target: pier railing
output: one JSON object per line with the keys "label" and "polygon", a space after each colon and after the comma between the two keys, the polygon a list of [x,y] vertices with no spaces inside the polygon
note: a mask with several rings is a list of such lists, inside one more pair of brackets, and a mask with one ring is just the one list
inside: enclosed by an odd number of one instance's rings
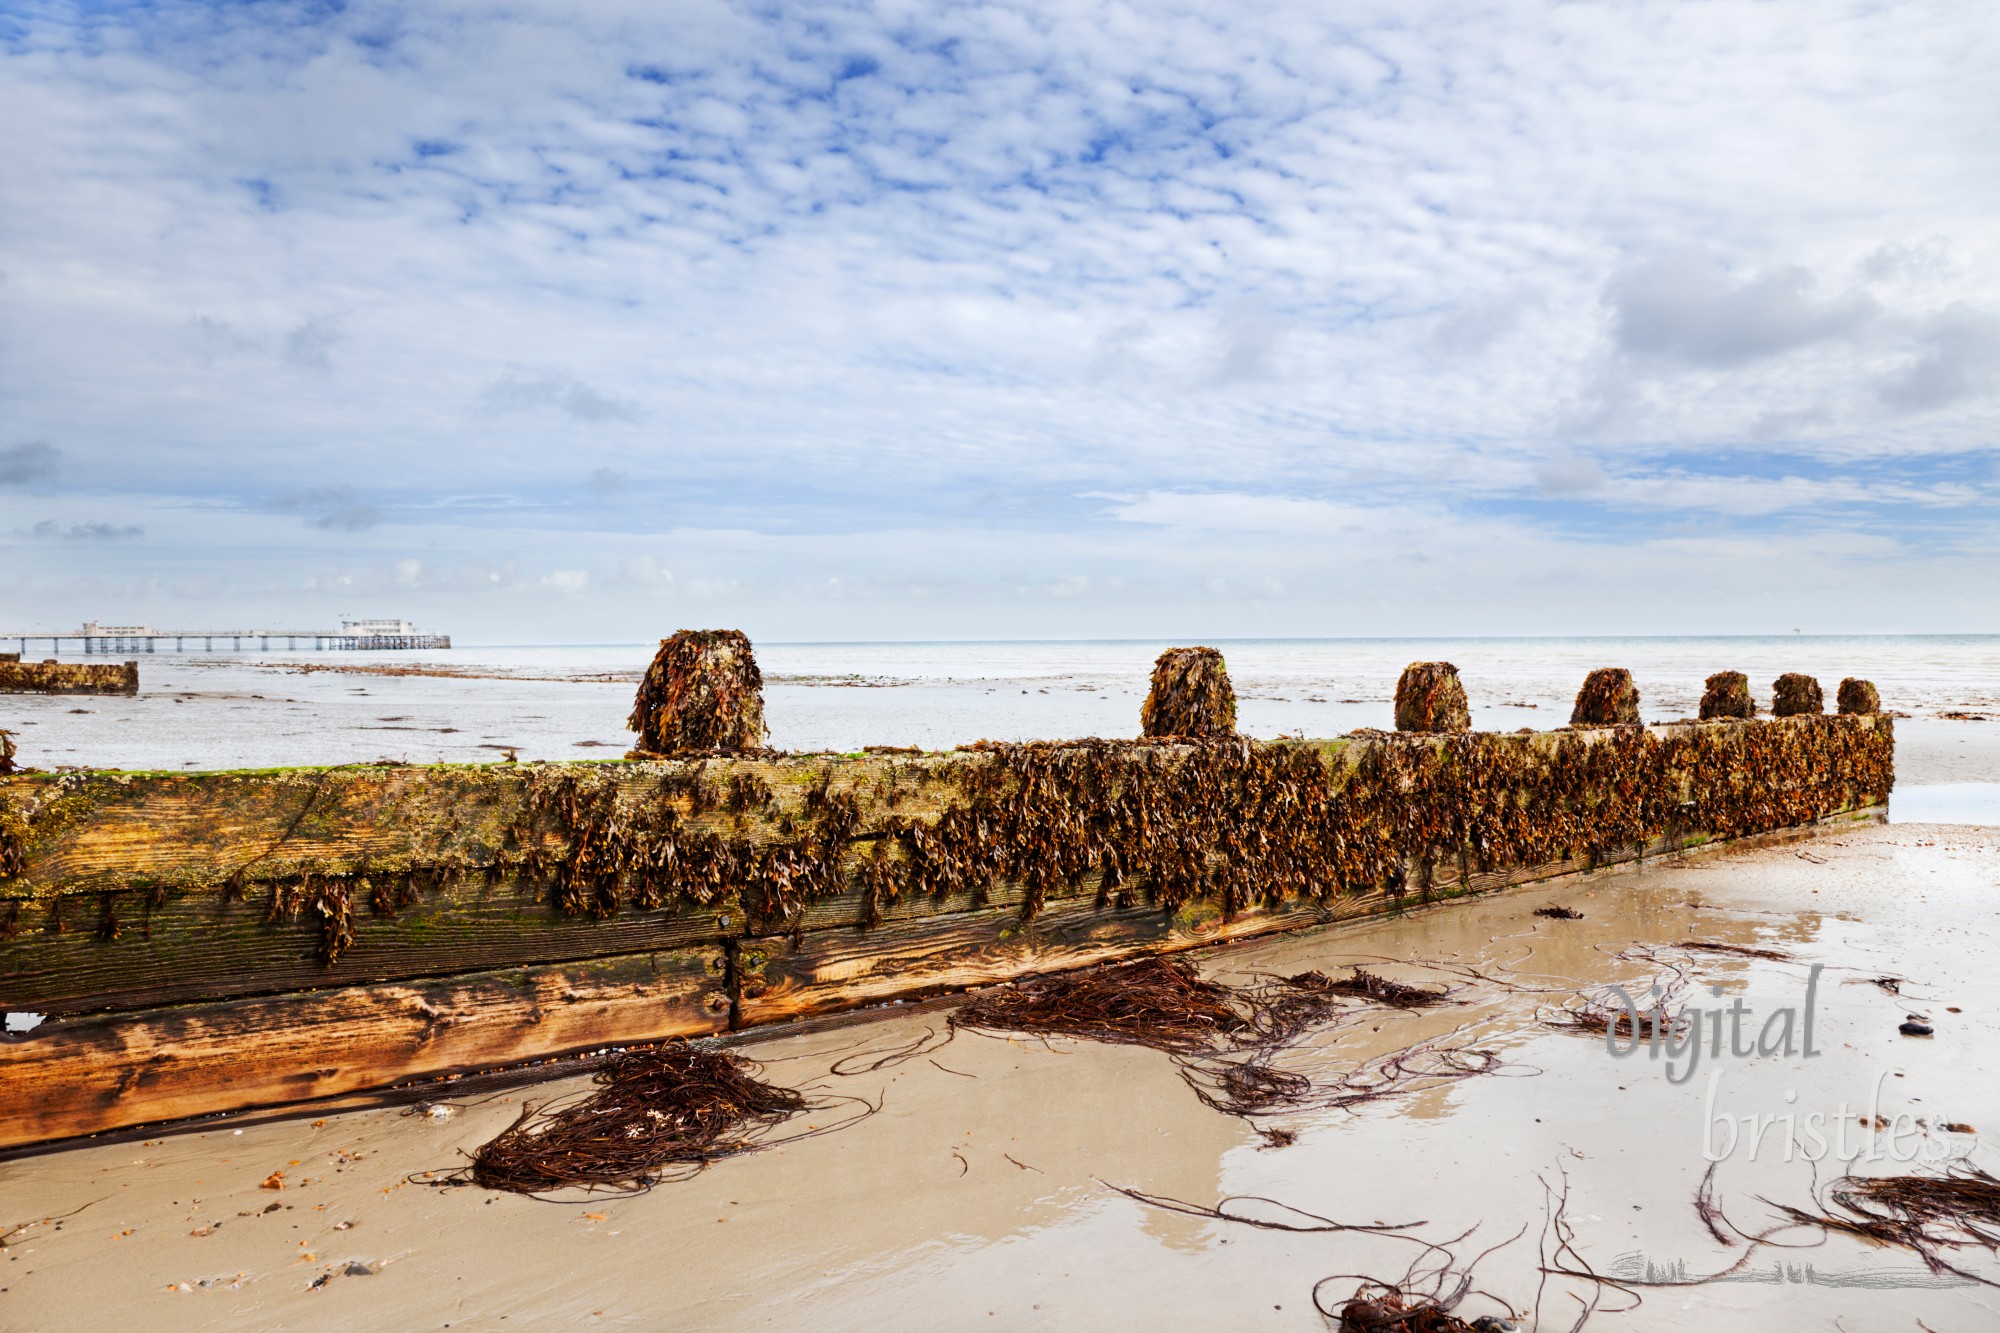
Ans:
{"label": "pier railing", "polygon": [[145,633],[104,633],[19,631],[0,634],[0,645],[16,644],[22,656],[27,656],[33,645],[47,643],[49,652],[59,654],[65,649],[86,654],[107,654],[272,651],[372,651],[448,649],[452,646],[449,634],[361,634],[330,630],[260,629],[186,629],[156,630]]}

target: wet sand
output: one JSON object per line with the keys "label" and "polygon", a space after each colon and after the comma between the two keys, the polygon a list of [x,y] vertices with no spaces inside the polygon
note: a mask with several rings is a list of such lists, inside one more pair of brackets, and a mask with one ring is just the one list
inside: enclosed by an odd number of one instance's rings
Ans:
{"label": "wet sand", "polygon": [[[1921,1117],[1903,1137],[1998,1164],[1977,1135],[1943,1131],[1946,1121],[2000,1133],[1999,829],[1858,824],[1836,834],[1604,873],[1315,934],[1253,942],[1205,955],[1204,969],[1223,978],[1377,962],[1400,979],[1466,982],[1456,1006],[1374,1014],[1299,1052],[1289,1067],[1327,1072],[1447,1031],[1504,1055],[1506,1070],[1346,1111],[1273,1118],[1297,1143],[1267,1150],[1254,1126],[1204,1108],[1162,1055],[1148,1050],[970,1035],[877,1072],[835,1076],[944,1026],[939,1010],[890,1012],[869,1023],[745,1042],[771,1081],[881,1105],[847,1129],[730,1161],[646,1195],[569,1205],[409,1182],[413,1173],[454,1166],[531,1101],[583,1086],[581,1079],[490,1094],[439,1117],[389,1107],[273,1123],[218,1122],[148,1140],[98,1144],[0,1163],[0,1227],[13,1226],[0,1265],[0,1324],[51,1329],[107,1326],[494,1328],[529,1323],[679,1328],[1321,1328],[1310,1293],[1330,1273],[1400,1276],[1420,1247],[1393,1237],[1274,1232],[1144,1206],[1107,1183],[1206,1205],[1226,1195],[1262,1195],[1338,1221],[1406,1223],[1464,1257],[1527,1230],[1480,1265],[1478,1285],[1524,1311],[1535,1301],[1547,1184],[1567,1186],[1577,1249],[1602,1273],[1684,1264],[1691,1275],[1725,1270],[1742,1255],[1707,1235],[1690,1203],[1703,1172],[1710,1067],[1720,1115],[1846,1114],[1848,1147],[1871,1143],[1855,1116]],[[1972,1329],[2000,1325],[2000,1291],[1926,1273],[1916,1255],[1839,1237],[1753,1256],[1750,1272],[1790,1279],[1646,1289],[1642,1306],[1611,1290],[1590,1328]],[[1682,954],[1697,1005],[1804,1006],[1810,963],[1824,964],[1814,1006],[1817,1057],[1705,1058],[1695,1078],[1675,1087],[1657,1062],[1609,1057],[1602,1041],[1540,1027],[1536,1011],[1613,980],[1645,986],[1663,967],[1628,951],[1692,938],[1785,951],[1793,962]],[[1812,1167],[1783,1159],[1783,1131],[1722,1161],[1715,1182],[1724,1212],[1747,1231],[1769,1223],[1764,1197],[1806,1206]],[[1551,1278],[1534,1328],[1568,1329],[1590,1284]],[[1908,1012],[1929,1014],[1935,1038],[1897,1035]],[[1579,922],[1535,918],[1550,903],[1584,912]],[[1991,1277],[2000,1267],[1976,1250],[1956,1259]],[[855,1110],[851,1102],[796,1122],[821,1126]],[[1905,977],[1900,999],[1869,979]]]}

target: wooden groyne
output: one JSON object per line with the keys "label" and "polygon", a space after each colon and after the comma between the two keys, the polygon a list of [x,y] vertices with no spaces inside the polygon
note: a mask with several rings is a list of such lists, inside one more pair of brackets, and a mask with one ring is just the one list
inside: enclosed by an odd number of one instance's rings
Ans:
{"label": "wooden groyne", "polygon": [[70,695],[135,695],[139,691],[138,661],[127,661],[121,664],[96,664],[64,663],[50,658],[40,662],[23,662],[16,653],[0,653],[0,693],[28,693]]}
{"label": "wooden groyne", "polygon": [[1807,715],[1541,733],[1361,733],[1337,740],[1256,742],[1233,736],[977,746],[942,753],[750,754],[544,765],[378,766],[199,774],[85,772],[0,776],[0,1007],[50,1016],[0,1045],[0,1145],[29,1143],[211,1111],[278,1105],[619,1044],[702,1035],[1113,959],[1295,928],[1852,814],[1882,803],[1892,781],[1893,730],[1886,715]]}

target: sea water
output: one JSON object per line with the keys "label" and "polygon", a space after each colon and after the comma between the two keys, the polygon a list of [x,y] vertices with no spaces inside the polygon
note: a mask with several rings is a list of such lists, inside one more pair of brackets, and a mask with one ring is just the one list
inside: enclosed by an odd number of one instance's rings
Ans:
{"label": "sea water", "polygon": [[[12,696],[0,701],[0,725],[18,732],[23,764],[184,770],[400,760],[413,763],[605,757],[622,753],[633,739],[625,727],[635,684],[654,650],[652,643],[466,647],[440,652],[144,655],[140,694],[136,698]],[[1393,685],[1407,662],[1444,659],[1459,666],[1478,729],[1548,730],[1565,724],[1580,680],[1593,667],[1622,666],[1634,672],[1647,721],[1692,716],[1708,673],[1743,670],[1764,707],[1776,675],[1801,670],[1821,680],[1830,709],[1841,677],[1871,678],[1899,722],[1899,772],[1904,786],[2000,781],[2000,636],[1783,637],[1300,639],[1213,641],[1224,652],[1239,698],[1239,728],[1253,737],[1340,735],[1358,728],[1393,726]],[[852,751],[868,744],[944,748],[975,741],[1134,736],[1152,662],[1168,641],[758,643],[772,745],[789,751]],[[453,671],[449,676],[372,674],[379,668]],[[1974,792],[1958,794],[1956,808],[1983,810]]]}

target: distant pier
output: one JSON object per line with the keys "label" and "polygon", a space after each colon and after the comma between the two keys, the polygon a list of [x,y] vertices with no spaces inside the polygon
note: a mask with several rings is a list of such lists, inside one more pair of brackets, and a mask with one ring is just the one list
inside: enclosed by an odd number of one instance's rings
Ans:
{"label": "distant pier", "polygon": [[269,651],[273,650],[358,651],[450,649],[451,636],[420,632],[408,621],[343,621],[340,629],[160,629],[147,626],[111,626],[87,621],[80,630],[68,632],[27,631],[0,633],[0,645],[16,645],[24,658],[34,644],[47,643],[49,652],[60,655],[65,649],[86,654],[108,654]]}

